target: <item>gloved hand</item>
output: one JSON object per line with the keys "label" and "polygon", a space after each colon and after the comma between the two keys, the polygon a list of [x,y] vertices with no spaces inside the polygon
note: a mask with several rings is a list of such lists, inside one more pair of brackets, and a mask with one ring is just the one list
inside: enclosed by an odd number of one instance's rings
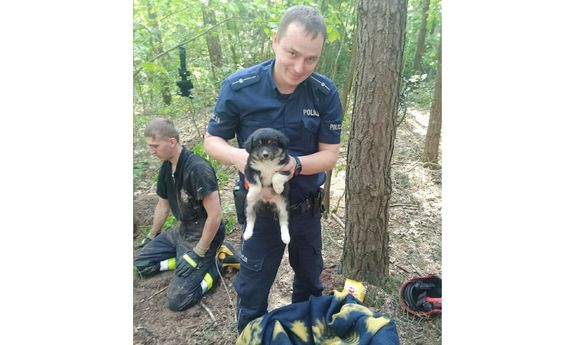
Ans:
{"label": "gloved hand", "polygon": [[[140,244],[137,248],[140,249],[144,247],[149,243],[151,242],[153,238],[150,238],[149,235],[147,235]],[[158,236],[161,231],[154,236],[154,238]]]}
{"label": "gloved hand", "polygon": [[209,259],[204,256],[207,250],[196,246],[192,250],[188,251],[181,257],[176,266],[175,274],[182,277],[186,277],[190,275],[194,270],[199,269],[205,265],[207,265]]}
{"label": "gloved hand", "polygon": [[234,247],[230,242],[224,241],[218,250],[216,255],[218,259],[218,263],[222,268],[230,267],[239,270],[240,266],[240,261],[239,256],[236,251]]}

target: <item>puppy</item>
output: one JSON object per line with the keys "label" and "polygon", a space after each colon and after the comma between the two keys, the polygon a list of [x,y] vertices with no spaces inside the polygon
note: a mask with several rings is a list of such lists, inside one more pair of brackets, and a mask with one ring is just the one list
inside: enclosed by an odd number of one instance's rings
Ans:
{"label": "puppy", "polygon": [[[246,228],[243,236],[246,241],[253,235],[256,215],[256,209],[266,207],[270,208],[278,214],[282,241],[287,245],[290,240],[288,225],[288,203],[289,172],[281,172],[280,169],[289,162],[288,148],[289,140],[283,133],[271,128],[260,128],[251,134],[246,141],[245,148],[249,155],[245,170],[245,174],[249,187],[247,195],[246,216]],[[265,189],[269,189],[272,195],[272,199],[268,204],[260,199],[260,193]]]}

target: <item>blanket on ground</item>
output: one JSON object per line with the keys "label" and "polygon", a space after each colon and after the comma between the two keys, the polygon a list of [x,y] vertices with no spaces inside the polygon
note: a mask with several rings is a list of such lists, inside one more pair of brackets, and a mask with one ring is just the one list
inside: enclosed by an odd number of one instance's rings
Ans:
{"label": "blanket on ground", "polygon": [[372,344],[399,345],[399,339],[394,321],[377,312],[372,312],[350,294],[342,292],[334,291],[333,295],[311,297],[309,301],[291,304],[274,310],[257,319],[251,321],[244,329],[237,340],[236,345],[272,344],[277,345],[340,344],[354,344],[363,345]]}

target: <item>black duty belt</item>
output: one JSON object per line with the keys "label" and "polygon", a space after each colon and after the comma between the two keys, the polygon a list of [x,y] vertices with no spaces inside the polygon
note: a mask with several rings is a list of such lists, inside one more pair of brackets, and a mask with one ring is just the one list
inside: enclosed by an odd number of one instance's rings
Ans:
{"label": "black duty belt", "polygon": [[[311,211],[313,215],[319,212],[323,212],[322,202],[323,190],[321,187],[318,191],[299,202],[294,204],[290,204],[289,211],[290,216],[298,215],[303,214]],[[257,210],[257,215],[260,215],[264,217],[273,218],[277,219],[277,214],[269,208],[265,207],[261,207],[261,208]]]}

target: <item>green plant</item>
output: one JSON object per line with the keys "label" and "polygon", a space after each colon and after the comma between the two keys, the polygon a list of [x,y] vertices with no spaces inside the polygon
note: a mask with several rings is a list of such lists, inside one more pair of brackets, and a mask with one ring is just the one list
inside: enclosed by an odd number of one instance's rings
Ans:
{"label": "green plant", "polygon": [[133,179],[134,183],[137,183],[139,180],[142,173],[148,166],[149,165],[148,162],[144,161],[140,161],[138,162],[134,162],[133,167]]}
{"label": "green plant", "polygon": [[234,226],[237,221],[237,220],[236,216],[231,216],[227,218],[226,219],[225,224],[225,228],[226,234],[229,234],[233,232],[235,228]]}
{"label": "green plant", "polygon": [[195,154],[207,160],[209,160],[209,157],[205,151],[203,147],[203,141],[199,140],[198,143],[191,148],[191,151]]}
{"label": "green plant", "polygon": [[224,185],[229,181],[229,177],[227,173],[226,175],[226,172],[221,170],[218,170],[216,173],[219,183],[220,187]]}
{"label": "green plant", "polygon": [[335,168],[335,174],[336,176],[339,172],[347,170],[346,169],[346,164],[340,163],[342,164],[337,164]]}
{"label": "green plant", "polygon": [[408,189],[411,185],[409,176],[410,175],[398,172],[394,175],[394,179],[397,185],[400,189]]}
{"label": "green plant", "polygon": [[364,302],[366,306],[370,306],[376,308],[387,304],[390,298],[394,300],[398,299],[398,293],[402,282],[398,276],[391,275],[383,281],[383,286],[381,287],[369,284],[368,285],[365,302]]}
{"label": "green plant", "polygon": [[162,230],[166,230],[166,231],[171,229],[174,224],[177,220],[176,219],[173,215],[169,215],[166,220],[162,228]]}

